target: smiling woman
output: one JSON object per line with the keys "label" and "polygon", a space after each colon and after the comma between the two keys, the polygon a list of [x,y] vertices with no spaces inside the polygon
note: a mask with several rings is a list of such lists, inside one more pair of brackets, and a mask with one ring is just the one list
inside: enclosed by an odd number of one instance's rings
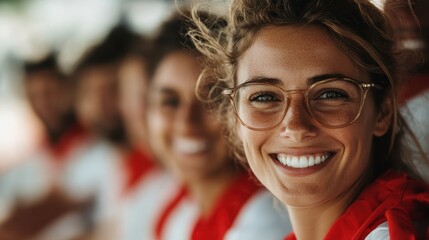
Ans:
{"label": "smiling woman", "polygon": [[401,135],[409,129],[397,112],[396,93],[401,81],[394,51],[394,44],[389,23],[378,9],[368,1],[336,0],[325,1],[315,0],[305,2],[293,0],[274,1],[234,0],[231,5],[228,27],[221,31],[221,35],[212,32],[194,15],[197,27],[189,32],[207,62],[204,76],[200,77],[202,87],[213,86],[206,96],[219,111],[229,128],[230,137],[235,146],[235,151],[264,185],[287,206],[291,219],[294,232],[285,239],[423,239],[428,237],[427,215],[420,214],[429,210],[429,189],[427,185],[412,178],[419,178],[402,142]]}

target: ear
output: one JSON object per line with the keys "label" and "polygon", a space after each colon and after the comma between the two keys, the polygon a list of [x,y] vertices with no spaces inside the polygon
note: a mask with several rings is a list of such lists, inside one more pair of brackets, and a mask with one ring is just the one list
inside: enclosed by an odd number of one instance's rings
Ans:
{"label": "ear", "polygon": [[377,117],[373,134],[374,134],[374,136],[380,137],[384,135],[388,130],[392,122],[393,116],[393,101],[391,97],[387,97],[382,103],[378,113],[377,112]]}

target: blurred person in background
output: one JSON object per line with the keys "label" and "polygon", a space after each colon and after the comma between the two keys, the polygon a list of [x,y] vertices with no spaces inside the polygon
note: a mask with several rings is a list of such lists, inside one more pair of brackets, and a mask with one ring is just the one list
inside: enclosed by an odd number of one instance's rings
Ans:
{"label": "blurred person in background", "polygon": [[78,118],[84,128],[93,134],[106,139],[119,147],[123,147],[125,143],[125,133],[122,119],[120,115],[118,97],[119,75],[119,70],[120,62],[128,51],[129,46],[134,40],[134,36],[129,30],[122,26],[114,27],[102,42],[88,51],[77,64],[73,72],[73,78],[76,82],[76,110]]}
{"label": "blurred person in background", "polygon": [[146,147],[143,125],[144,119],[140,91],[144,89],[145,77],[146,79],[144,56],[141,52],[135,52],[138,45],[143,43],[141,37],[130,31],[126,25],[120,23],[113,28],[102,42],[90,49],[77,64],[72,74],[75,81],[76,97],[75,106],[78,120],[95,141],[104,146],[106,151],[104,155],[96,160],[97,164],[92,164],[93,168],[83,169],[88,166],[83,165],[81,170],[89,177],[97,172],[99,187],[102,191],[99,197],[99,214],[103,217],[98,217],[100,225],[96,230],[94,237],[101,238],[107,234],[110,238],[116,229],[112,224],[117,223],[117,217],[121,209],[121,202],[127,199],[134,186],[138,184],[144,174],[154,166]]}
{"label": "blurred person in background", "polygon": [[43,124],[45,128],[47,141],[54,148],[59,146],[54,146],[61,142],[61,137],[69,137],[65,134],[69,131],[77,133],[78,129],[72,105],[73,101],[73,95],[71,89],[70,79],[61,72],[56,62],[55,56],[51,54],[41,61],[35,63],[27,62],[24,67],[25,76],[24,83],[25,92],[29,102],[34,112]]}
{"label": "blurred person in background", "polygon": [[[0,177],[0,211],[2,216],[0,222],[0,239],[7,239],[3,234],[7,234],[10,238],[25,239],[31,236],[42,236],[55,223],[61,222],[60,219],[68,219],[75,218],[84,223],[86,217],[84,213],[91,204],[92,199],[72,199],[62,190],[65,178],[63,176],[67,171],[69,165],[79,160],[78,153],[81,147],[81,143],[88,136],[76,121],[73,109],[73,94],[70,80],[58,67],[55,56],[52,54],[37,62],[25,62],[24,67],[24,89],[28,100],[36,116],[40,119],[45,131],[45,136],[40,142],[38,149],[15,167],[3,173]],[[72,227],[74,232],[78,228],[83,231],[87,227],[75,221]]]}
{"label": "blurred person in background", "polygon": [[[401,111],[418,140],[429,159],[429,56],[429,1],[425,0],[415,0],[411,1],[403,0],[387,0],[384,9],[389,14],[394,25],[394,31],[397,43],[396,46],[398,50],[405,50],[409,53],[404,59],[404,65],[414,64],[402,90],[399,100],[402,106]],[[423,164],[418,164],[423,161],[416,161],[420,174],[424,177],[426,181],[429,181],[429,168]],[[416,148],[410,135],[407,139],[411,148]]]}
{"label": "blurred person in background", "polygon": [[[163,24],[154,40],[158,57],[153,76],[147,90],[147,115],[148,135],[153,153],[173,176],[177,185],[167,192],[161,183],[158,188],[164,196],[169,194],[168,198],[158,196],[163,201],[155,201],[143,207],[157,209],[150,214],[152,220],[148,222],[142,214],[141,224],[150,224],[152,233],[138,232],[142,239],[199,239],[210,240],[233,239],[279,239],[290,230],[288,217],[283,208],[275,208],[273,196],[262,187],[240,166],[235,162],[229,151],[224,134],[223,127],[211,113],[205,109],[202,102],[198,100],[195,91],[196,82],[203,69],[203,64],[200,60],[200,56],[188,35],[186,35],[188,24],[187,17],[176,12],[172,18]],[[200,12],[201,17],[214,29],[227,24],[224,20],[216,16]]]}
{"label": "blurred person in background", "polygon": [[119,70],[119,104],[121,115],[123,119],[127,141],[127,147],[124,160],[125,172],[125,186],[122,198],[122,208],[121,216],[117,221],[109,227],[101,230],[101,234],[105,234],[110,231],[109,235],[114,236],[114,239],[136,240],[145,239],[154,239],[151,233],[153,229],[154,221],[156,214],[177,189],[178,187],[173,178],[155,161],[150,149],[146,125],[147,86],[153,69],[152,65],[156,57],[152,50],[152,43],[147,39],[142,37],[135,40],[129,52],[121,62]]}
{"label": "blurred person in background", "polygon": [[[39,171],[25,169],[20,171],[20,174],[14,174],[15,179],[31,171],[31,177],[21,183],[19,195],[27,194],[21,199],[27,199],[30,193],[37,196],[53,191],[58,192],[60,196],[73,203],[85,203],[83,208],[78,211],[56,218],[43,226],[40,225],[42,214],[32,214],[37,223],[33,232],[27,236],[37,236],[42,239],[72,239],[80,236],[93,237],[99,237],[99,229],[109,225],[117,217],[125,177],[124,166],[124,154],[126,147],[125,133],[119,111],[118,95],[119,67],[121,62],[128,50],[133,38],[128,30],[122,26],[113,28],[102,41],[88,50],[77,63],[71,74],[71,80],[73,81],[74,105],[77,121],[85,137],[74,144],[67,144],[66,150],[62,150],[62,160],[52,160],[50,155],[41,157],[43,164],[33,161]],[[60,99],[50,100],[50,102],[61,102]],[[4,192],[10,191],[8,186]],[[24,218],[30,216],[21,214]],[[11,225],[6,222],[6,226]]]}
{"label": "blurred person in background", "polygon": [[118,96],[120,114],[123,120],[127,144],[124,163],[126,173],[125,194],[132,192],[134,187],[139,184],[140,180],[155,167],[156,163],[152,158],[148,144],[147,132],[145,122],[145,116],[146,108],[145,95],[150,73],[151,65],[153,58],[150,48],[150,41],[143,37],[136,37],[130,47],[129,51],[123,59],[119,67],[119,82],[118,87],[119,91]]}
{"label": "blurred person in background", "polygon": [[423,0],[414,0],[410,1],[406,0],[387,0],[384,6],[384,10],[391,18],[392,23],[394,26],[394,34],[396,42],[396,48],[399,50],[407,50],[409,55],[405,57],[403,64],[407,66],[411,64],[415,65],[411,71],[411,75],[405,83],[405,85],[401,92],[399,101],[403,104],[415,96],[429,90],[429,15],[427,14],[429,10],[429,1]]}

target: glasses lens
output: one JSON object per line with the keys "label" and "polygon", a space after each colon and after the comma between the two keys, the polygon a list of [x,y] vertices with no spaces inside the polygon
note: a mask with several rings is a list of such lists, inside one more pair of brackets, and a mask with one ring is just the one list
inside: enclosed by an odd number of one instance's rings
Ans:
{"label": "glasses lens", "polygon": [[340,79],[342,80],[335,80],[317,83],[310,88],[307,97],[309,109],[314,118],[319,122],[325,125],[332,126],[332,127],[344,125],[351,123],[357,116],[359,114],[361,102],[361,90],[358,85],[351,81]]}
{"label": "glasses lens", "polygon": [[278,124],[282,119],[287,105],[285,96],[281,89],[273,85],[265,84],[249,84],[238,89],[235,95],[235,102],[237,114],[243,123],[252,128],[259,129],[269,128]]}

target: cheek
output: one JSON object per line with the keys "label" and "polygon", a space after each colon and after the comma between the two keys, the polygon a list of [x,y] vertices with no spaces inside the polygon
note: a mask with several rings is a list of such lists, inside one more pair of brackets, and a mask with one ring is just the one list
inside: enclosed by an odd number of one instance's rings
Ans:
{"label": "cheek", "polygon": [[262,158],[260,150],[263,143],[264,142],[262,138],[263,136],[262,132],[258,132],[250,130],[241,125],[237,127],[237,135],[239,138],[243,146],[246,157],[246,160],[251,168],[255,170],[259,169],[258,166],[262,160]]}
{"label": "cheek", "polygon": [[[347,131],[343,131],[337,134],[337,139],[343,146],[345,150],[345,157],[343,161],[341,161],[341,165],[340,169],[347,175],[351,176],[356,175],[361,175],[363,170],[364,172],[367,167],[371,158],[370,153],[371,155],[372,138],[373,138],[371,129],[374,128],[372,124],[368,122],[363,122],[363,123],[354,127],[350,127]],[[366,131],[362,131],[362,129],[369,129]]]}
{"label": "cheek", "polygon": [[212,148],[213,154],[217,156],[218,159],[227,159],[228,151],[227,149],[229,148],[228,143],[223,127],[223,125],[219,123],[216,119],[212,118],[207,118],[206,120],[205,118],[205,123],[203,128],[205,132],[204,134],[209,141],[213,147]]}
{"label": "cheek", "polygon": [[148,136],[152,147],[156,153],[158,155],[168,150],[169,150],[168,144],[169,134],[171,131],[171,124],[168,124],[168,120],[158,112],[154,111],[148,111],[147,118]]}

